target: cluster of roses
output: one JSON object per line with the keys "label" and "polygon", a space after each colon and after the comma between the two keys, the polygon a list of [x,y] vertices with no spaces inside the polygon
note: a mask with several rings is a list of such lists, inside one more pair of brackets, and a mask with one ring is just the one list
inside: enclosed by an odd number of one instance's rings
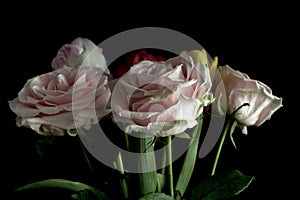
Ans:
{"label": "cluster of roses", "polygon": [[[123,132],[133,134],[141,139],[137,144],[140,154],[138,168],[143,170],[139,173],[140,192],[138,196],[149,195],[146,199],[160,198],[165,199],[181,198],[185,193],[194,169],[204,110],[208,109],[211,115],[226,116],[225,127],[218,131],[223,133],[213,167],[211,175],[214,175],[221,148],[227,132],[232,133],[236,126],[243,128],[243,133],[247,133],[247,126],[259,126],[269,119],[275,111],[282,107],[282,98],[273,95],[271,89],[262,82],[252,79],[246,74],[233,69],[227,65],[218,67],[218,58],[211,59],[203,48],[184,52],[170,58],[166,58],[160,55],[152,55],[143,50],[137,51],[128,57],[126,61],[116,67],[116,74],[111,73],[101,49],[88,39],[79,37],[70,43],[62,46],[51,63],[52,71],[32,78],[27,81],[17,97],[9,102],[10,109],[16,114],[16,125],[30,128],[41,135],[48,136],[78,135],[80,129],[88,130],[106,116],[110,116],[113,121]],[[171,137],[184,137],[190,139],[188,150],[175,187],[173,183]],[[220,194],[218,190],[211,192],[213,184],[204,185],[193,194],[195,199],[202,199],[205,194],[208,199],[221,199],[237,194],[253,179],[247,176],[242,182],[236,185],[220,184],[220,187],[228,187],[219,191],[229,191]],[[167,139],[167,149],[164,153],[168,159],[168,163],[164,163],[160,173],[155,162],[154,148],[151,144],[158,138]],[[113,160],[114,167],[124,175],[124,170],[121,154]],[[121,186],[124,199],[129,198],[127,181],[121,177]],[[65,184],[66,180],[50,180],[39,184]],[[229,178],[240,176],[240,173],[228,174]],[[97,192],[99,199],[104,199],[102,193]],[[192,134],[186,133],[188,130],[194,130]],[[171,195],[166,198],[165,191]],[[84,190],[87,185],[81,184]],[[210,181],[218,182],[218,178]],[[168,170],[163,169],[168,165]],[[75,183],[77,189],[79,183]]]}
{"label": "cluster of roses", "polygon": [[85,126],[89,126],[98,122],[102,117],[112,113],[114,122],[121,122],[126,124],[124,131],[128,133],[134,131],[161,137],[183,133],[187,129],[194,127],[197,123],[197,119],[205,107],[211,104],[215,106],[221,115],[234,113],[238,126],[245,128],[254,125],[258,126],[265,122],[278,109],[282,106],[282,99],[273,95],[271,89],[260,81],[251,79],[248,75],[232,69],[227,65],[218,67],[217,58],[211,60],[204,49],[200,50],[184,51],[178,56],[166,59],[158,56],[153,56],[142,51],[135,55],[132,60],[132,65],[127,68],[119,68],[121,77],[115,78],[111,75],[101,49],[88,39],[82,38],[76,38],[72,43],[63,45],[52,62],[53,71],[35,77],[28,80],[16,98],[9,102],[10,109],[17,114],[17,125],[31,128],[39,134],[60,136],[67,133],[74,134],[71,130]]}

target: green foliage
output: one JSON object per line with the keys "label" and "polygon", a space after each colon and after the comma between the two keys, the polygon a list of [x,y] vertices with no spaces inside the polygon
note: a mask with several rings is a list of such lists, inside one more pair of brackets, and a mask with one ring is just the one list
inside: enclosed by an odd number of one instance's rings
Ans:
{"label": "green foliage", "polygon": [[201,132],[203,120],[201,114],[198,120],[198,125],[194,130],[192,138],[190,142],[189,147],[186,153],[184,162],[176,185],[175,190],[180,193],[181,196],[184,195],[190,181],[194,168],[196,160],[198,149],[199,140]]}
{"label": "green foliage", "polygon": [[254,177],[242,174],[239,170],[232,170],[222,174],[217,174],[203,181],[194,188],[193,188],[192,192],[192,196],[191,200],[219,200],[228,198],[238,194],[248,187],[249,184],[253,181]]}
{"label": "green foliage", "polygon": [[[83,183],[62,179],[46,179],[48,180],[44,180],[32,183],[27,184],[19,187],[14,190],[17,191],[23,191],[31,189],[36,189],[53,188],[66,190],[74,192],[74,193],[71,197],[73,198],[71,199],[82,200],[86,200],[93,195],[92,199],[103,200],[108,200],[107,196],[101,191],[95,188]],[[91,197],[90,199],[87,200],[91,200]]]}
{"label": "green foliage", "polygon": [[138,200],[174,200],[172,197],[167,195],[163,193],[149,193],[151,194],[147,194],[145,195],[141,198]]}

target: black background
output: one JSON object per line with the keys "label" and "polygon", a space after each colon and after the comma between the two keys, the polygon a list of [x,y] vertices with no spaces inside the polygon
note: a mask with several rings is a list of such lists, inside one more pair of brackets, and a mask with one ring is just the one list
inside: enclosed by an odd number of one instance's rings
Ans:
{"label": "black background", "polygon": [[[284,197],[288,199],[294,192],[297,185],[291,182],[297,180],[298,171],[295,162],[300,158],[296,155],[297,149],[297,142],[294,138],[298,131],[297,124],[292,123],[293,116],[288,111],[296,111],[297,104],[292,105],[290,101],[292,94],[291,89],[297,90],[298,84],[293,77],[296,73],[297,63],[297,46],[295,26],[296,16],[292,5],[273,4],[266,6],[259,4],[244,4],[223,5],[217,4],[197,6],[189,4],[179,8],[166,7],[148,2],[135,9],[125,9],[121,12],[115,10],[115,6],[98,6],[92,11],[93,6],[88,4],[83,6],[76,4],[75,8],[69,7],[63,8],[54,4],[55,8],[44,6],[34,9],[24,8],[20,5],[7,7],[10,11],[8,15],[2,16],[2,31],[3,37],[1,85],[3,95],[1,95],[2,134],[1,141],[1,175],[2,189],[6,192],[10,192],[13,188],[29,182],[49,178],[58,178],[62,177],[71,179],[88,180],[84,175],[85,165],[77,162],[79,152],[70,148],[76,141],[62,139],[58,144],[58,148],[53,150],[57,157],[51,157],[49,162],[42,161],[36,153],[34,143],[39,137],[30,130],[15,125],[15,114],[9,109],[7,101],[16,97],[18,92],[28,79],[51,70],[51,62],[57,51],[64,44],[69,43],[77,37],[85,37],[98,44],[109,37],[126,30],[141,27],[160,27],[172,29],[187,35],[199,42],[211,56],[218,56],[220,65],[227,64],[236,69],[246,73],[252,78],[263,82],[272,88],[274,95],[283,98],[283,106],[267,121],[260,127],[249,127],[249,134],[245,136],[238,136],[237,145],[241,146],[238,154],[229,147],[224,156],[225,167],[239,167],[243,172],[256,176],[257,181],[235,199],[256,199],[264,197]],[[64,150],[59,153],[57,149]],[[74,171],[77,174],[74,179]]]}

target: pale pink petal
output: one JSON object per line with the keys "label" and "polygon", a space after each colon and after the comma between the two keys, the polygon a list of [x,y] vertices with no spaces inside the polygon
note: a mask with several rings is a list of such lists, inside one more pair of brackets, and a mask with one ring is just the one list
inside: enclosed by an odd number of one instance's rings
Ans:
{"label": "pale pink petal", "polygon": [[[265,84],[257,80],[252,79],[247,75],[241,72],[234,70],[227,65],[225,66],[219,67],[220,72],[225,89],[226,93],[225,95],[220,89],[220,86],[217,87],[217,91],[216,95],[228,114],[231,114],[237,110],[242,104],[248,103],[250,106],[245,106],[238,110],[235,117],[238,122],[239,126],[250,126],[254,125],[259,126],[263,123],[270,118],[273,113],[282,106],[282,98],[277,97],[272,94],[272,90]],[[226,100],[223,98],[226,97]]]}
{"label": "pale pink petal", "polygon": [[107,81],[107,77],[100,77],[105,74],[102,73],[102,69],[93,67],[85,68],[81,70],[77,69],[71,69],[70,67],[62,66],[61,68],[28,80],[21,91],[18,94],[18,98],[9,102],[11,108],[17,115],[16,120],[17,126],[24,126],[30,128],[39,134],[44,135],[60,135],[65,133],[69,129],[78,128],[87,124],[96,123],[102,117],[112,111],[106,108],[109,101],[111,92]]}
{"label": "pale pink petal", "polygon": [[9,105],[11,110],[16,113],[16,115],[20,116],[21,117],[30,117],[37,116],[39,114],[39,110],[37,109],[33,106],[29,104],[24,104],[19,101],[18,98],[13,99],[15,100],[9,101]]}
{"label": "pale pink petal", "polygon": [[106,65],[106,61],[102,53],[102,49],[96,46],[93,42],[86,38],[84,38],[78,37],[71,42],[71,44],[66,44],[61,47],[58,52],[55,58],[54,57],[51,64],[53,69],[58,69],[63,67],[66,66],[73,68],[77,68],[81,66],[96,67],[98,67],[108,72],[107,66]]}
{"label": "pale pink petal", "polygon": [[[241,90],[235,89],[231,94],[229,98],[229,103],[234,101],[234,105],[228,107],[236,106],[241,105],[244,103],[249,103],[249,106],[245,106],[238,111],[236,115],[236,118],[241,125],[248,126],[253,126],[251,125],[259,126],[265,122],[266,120],[270,119],[271,115],[282,106],[282,99],[277,97],[270,94],[264,89],[255,90],[251,90],[247,89]],[[233,108],[230,112],[234,112]]]}
{"label": "pale pink petal", "polygon": [[142,61],[131,67],[129,71],[122,77],[118,81],[114,86],[111,102],[111,106],[115,122],[122,122],[127,124],[127,131],[139,131],[155,135],[165,136],[178,133],[197,124],[196,118],[200,115],[204,107],[213,101],[212,95],[208,95],[211,85],[209,68],[205,66],[199,65],[195,62],[191,56],[187,56],[187,59],[179,57],[162,62]]}

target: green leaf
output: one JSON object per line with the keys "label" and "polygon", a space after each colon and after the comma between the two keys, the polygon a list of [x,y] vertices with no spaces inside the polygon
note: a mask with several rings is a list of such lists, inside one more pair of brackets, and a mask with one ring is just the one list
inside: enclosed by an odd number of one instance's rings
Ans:
{"label": "green leaf", "polygon": [[190,181],[194,168],[197,156],[199,141],[200,136],[202,127],[203,120],[202,115],[200,115],[198,120],[198,124],[193,133],[192,139],[190,142],[189,147],[186,153],[183,165],[176,184],[175,190],[180,193],[180,196],[183,196]]}
{"label": "green leaf", "polygon": [[98,200],[98,199],[91,191],[86,189],[87,190],[83,190],[75,194],[72,194],[71,197],[72,200]]}
{"label": "green leaf", "polygon": [[231,197],[240,193],[241,192],[246,188],[247,188],[254,178],[254,176],[250,176],[242,174],[239,170],[232,170],[222,174],[217,174],[203,181],[192,190],[192,196],[191,200],[216,200],[225,199]]}
{"label": "green leaf", "polygon": [[89,190],[96,196],[98,200],[108,200],[107,196],[101,191],[95,188],[83,183],[77,182],[72,181],[63,179],[46,179],[48,180],[44,180],[32,183],[27,184],[19,187],[14,190],[17,191],[21,191],[31,189],[47,188],[51,188],[64,189],[72,191],[77,193],[83,190]]}
{"label": "green leaf", "polygon": [[163,193],[150,193],[152,194],[147,194],[145,195],[141,198],[138,200],[174,200],[172,197],[167,195]]}
{"label": "green leaf", "polygon": [[165,175],[164,175],[160,173],[155,174],[157,175],[157,188],[158,192],[161,192],[164,188],[166,184],[166,179]]}
{"label": "green leaf", "polygon": [[184,139],[191,139],[190,135],[188,133],[184,132],[180,133],[173,136]]}

